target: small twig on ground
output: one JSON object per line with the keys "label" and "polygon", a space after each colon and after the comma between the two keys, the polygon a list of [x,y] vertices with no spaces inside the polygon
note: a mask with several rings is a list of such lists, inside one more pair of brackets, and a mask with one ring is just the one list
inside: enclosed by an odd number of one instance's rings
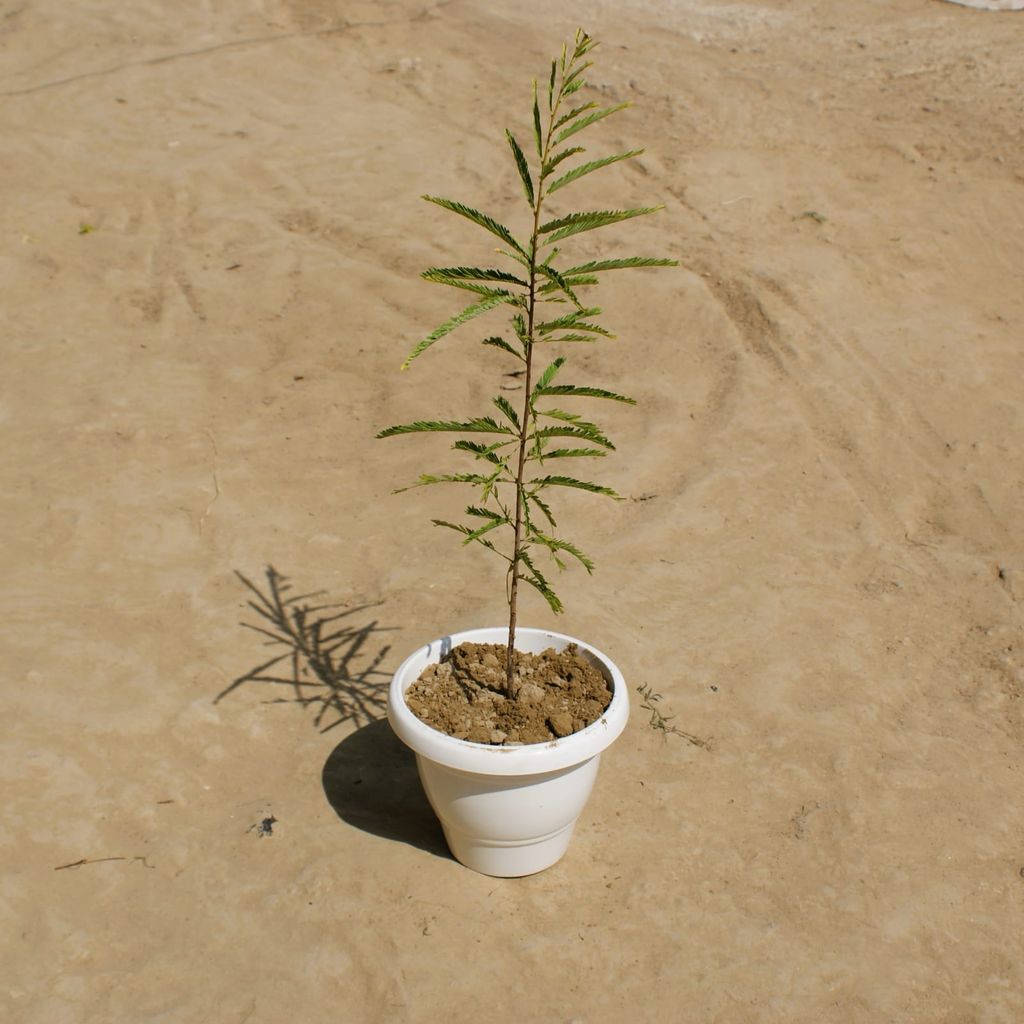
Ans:
{"label": "small twig on ground", "polygon": [[140,861],[145,868],[153,869],[155,866],[148,864],[146,856],[134,856],[130,857],[120,856],[115,857],[93,858],[83,858],[77,861],[61,865],[54,868],[54,871],[77,868],[85,865],[115,861]]}
{"label": "small twig on ground", "polygon": [[637,687],[637,691],[643,699],[640,707],[644,710],[650,712],[649,724],[652,729],[659,731],[665,736],[676,735],[703,749],[710,749],[711,741],[686,732],[669,723],[676,717],[672,715],[665,716],[656,705],[663,699],[661,694],[653,691],[652,687],[647,684],[642,684]]}

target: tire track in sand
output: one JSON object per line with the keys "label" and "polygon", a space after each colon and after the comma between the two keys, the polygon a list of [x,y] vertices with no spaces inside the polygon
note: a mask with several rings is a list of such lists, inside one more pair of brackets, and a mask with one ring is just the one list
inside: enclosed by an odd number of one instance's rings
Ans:
{"label": "tire track in sand", "polygon": [[[894,374],[883,367],[849,331],[844,338],[805,311],[785,286],[766,276],[755,276],[702,255],[683,260],[701,278],[708,292],[733,327],[745,350],[762,370],[789,397],[831,467],[840,475],[887,541],[900,546],[910,543],[931,562],[935,558],[917,535],[956,532],[932,518],[928,509],[963,507],[972,520],[980,522],[990,544],[1005,548],[1013,544],[1011,530],[999,519],[976,483],[955,489],[947,482],[949,450],[946,440],[909,397]],[[922,481],[925,509],[921,515],[901,513],[894,498],[908,478]],[[877,444],[866,439],[869,432],[885,435],[885,466],[867,452],[877,451]]]}

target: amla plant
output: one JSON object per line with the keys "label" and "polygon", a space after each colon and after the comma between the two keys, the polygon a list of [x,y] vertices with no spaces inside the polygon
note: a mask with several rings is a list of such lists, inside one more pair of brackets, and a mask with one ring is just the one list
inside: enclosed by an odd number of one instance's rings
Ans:
{"label": "amla plant", "polygon": [[[523,404],[517,410],[502,394],[492,400],[496,413],[459,420],[423,420],[385,428],[377,437],[426,432],[461,434],[451,447],[473,459],[472,471],[420,476],[416,486],[443,483],[467,484],[477,497],[465,509],[466,522],[432,521],[461,535],[463,544],[480,544],[507,562],[508,636],[505,686],[514,690],[515,640],[520,582],[538,591],[557,614],[563,606],[537,562],[537,554],[546,552],[560,570],[571,557],[592,573],[592,560],[559,532],[550,497],[558,488],[574,488],[617,499],[613,490],[560,467],[603,456],[615,447],[598,424],[563,406],[566,399],[593,399],[635,404],[633,399],[596,386],[565,383],[561,374],[567,357],[544,358],[556,346],[615,337],[597,322],[602,311],[589,298],[602,273],[614,270],[678,265],[673,259],[638,256],[597,259],[574,263],[562,254],[560,243],[578,234],[660,210],[661,206],[565,213],[546,219],[545,208],[550,198],[591,173],[641,154],[640,148],[571,165],[569,161],[587,152],[578,142],[581,133],[631,104],[623,103],[607,107],[574,99],[585,87],[595,41],[580,29],[572,45],[551,63],[543,115],[537,80],[533,84],[532,127],[534,153],[529,157],[511,131],[505,133],[530,213],[529,235],[519,238],[494,218],[460,202],[428,194],[423,198],[472,222],[500,239],[508,269],[464,265],[430,268],[421,275],[425,280],[475,293],[475,301],[428,334],[409,352],[402,369],[454,330],[501,306],[511,311],[509,333],[484,337],[483,344],[518,362],[524,386]],[[509,544],[500,545],[503,529]]]}

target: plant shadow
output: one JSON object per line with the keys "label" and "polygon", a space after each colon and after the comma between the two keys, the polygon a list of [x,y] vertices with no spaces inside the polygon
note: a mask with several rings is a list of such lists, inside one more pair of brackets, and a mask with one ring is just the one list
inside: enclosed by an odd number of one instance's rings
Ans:
{"label": "plant shadow", "polygon": [[410,845],[445,859],[452,859],[439,824],[420,783],[414,755],[395,736],[385,718],[390,674],[380,668],[390,651],[390,644],[378,644],[376,634],[392,631],[374,619],[361,626],[352,625],[349,617],[376,605],[364,604],[348,608],[341,604],[312,604],[318,593],[292,595],[289,580],[271,566],[265,570],[266,586],[264,590],[236,570],[236,574],[252,595],[247,604],[259,620],[240,624],[262,635],[266,646],[277,648],[278,653],[232,681],[214,700],[215,704],[241,686],[252,683],[289,688],[290,695],[270,698],[269,703],[293,703],[317,709],[313,722],[322,734],[350,721],[356,729],[333,749],[320,774],[326,799],[342,821],[366,832]]}
{"label": "plant shadow", "polygon": [[[316,709],[314,723],[323,733],[347,722],[361,727],[384,717],[390,674],[380,668],[391,647],[384,643],[373,653],[375,634],[391,631],[374,619],[359,627],[350,623],[350,617],[376,605],[364,604],[348,608],[341,604],[310,604],[320,593],[290,595],[292,588],[286,577],[270,566],[265,570],[266,586],[265,591],[236,570],[236,574],[253,596],[247,605],[259,617],[256,623],[243,621],[241,625],[264,636],[266,645],[281,651],[236,679],[214,698],[214,704],[248,682],[288,688],[292,694],[270,698],[269,703],[295,703]],[[368,663],[359,664],[368,655]]]}

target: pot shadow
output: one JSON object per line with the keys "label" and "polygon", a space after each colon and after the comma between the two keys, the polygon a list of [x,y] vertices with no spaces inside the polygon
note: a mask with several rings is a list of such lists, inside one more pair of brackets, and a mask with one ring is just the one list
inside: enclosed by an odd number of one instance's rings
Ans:
{"label": "pot shadow", "polygon": [[267,703],[289,703],[315,708],[314,725],[323,733],[349,721],[357,728],[334,748],[321,770],[321,782],[326,799],[342,821],[365,832],[407,844],[446,859],[452,859],[438,821],[421,787],[414,755],[395,736],[385,718],[391,673],[380,668],[390,651],[390,645],[378,643],[377,634],[393,630],[374,619],[360,626],[352,624],[349,618],[373,606],[313,603],[316,593],[293,595],[287,578],[268,565],[265,587],[258,586],[239,572],[235,573],[252,595],[247,605],[257,619],[240,625],[261,635],[266,646],[276,648],[275,655],[237,678],[213,699],[215,704],[243,685],[255,683],[290,690],[290,695],[270,697]]}
{"label": "pot shadow", "polygon": [[265,646],[277,648],[280,652],[238,677],[214,698],[215,705],[242,685],[252,683],[288,688],[292,695],[271,697],[266,703],[293,703],[315,708],[314,724],[324,733],[348,721],[359,727],[384,717],[391,674],[380,668],[391,648],[384,643],[374,652],[378,635],[396,627],[382,627],[375,618],[360,626],[352,624],[349,618],[376,605],[369,604],[347,607],[339,603],[310,603],[319,593],[290,595],[292,587],[287,578],[270,566],[265,569],[266,587],[262,589],[236,570],[236,574],[253,596],[247,603],[258,620],[239,624],[263,636]]}
{"label": "pot shadow", "polygon": [[446,859],[452,859],[438,821],[426,798],[420,783],[414,755],[397,739],[386,720],[378,720],[358,729],[334,748],[323,767],[322,786],[329,803],[343,821],[366,832],[409,845]]}

